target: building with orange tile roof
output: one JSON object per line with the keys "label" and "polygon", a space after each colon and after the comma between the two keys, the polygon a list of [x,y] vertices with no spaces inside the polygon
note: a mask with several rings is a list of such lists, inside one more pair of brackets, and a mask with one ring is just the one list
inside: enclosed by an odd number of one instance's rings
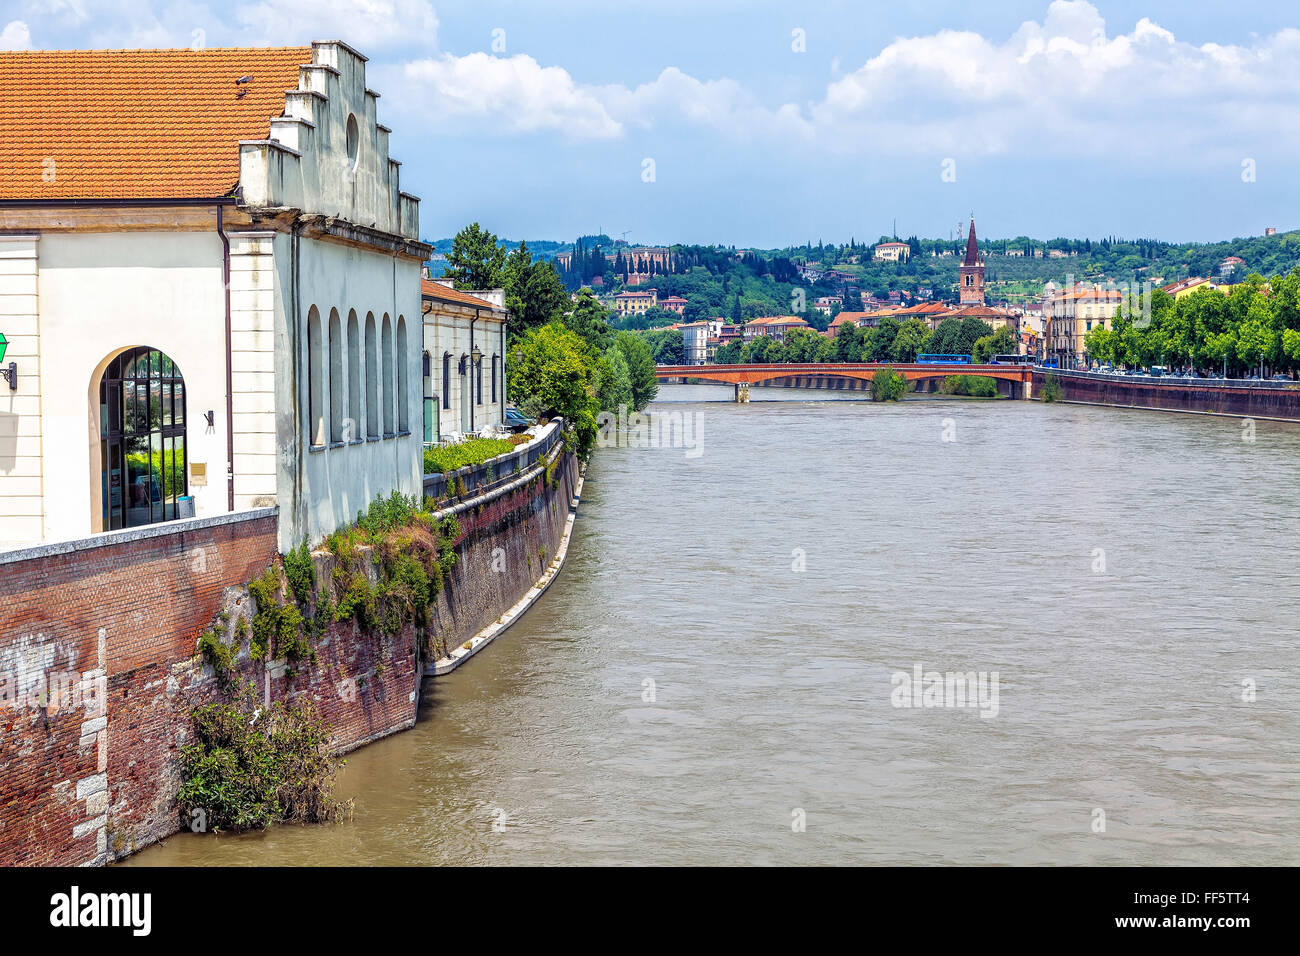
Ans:
{"label": "building with orange tile roof", "polygon": [[422,362],[423,438],[425,443],[445,441],[454,436],[470,434],[504,420],[506,405],[505,369],[507,318],[504,289],[466,291],[454,289],[451,279],[422,279],[421,284],[424,343]]}
{"label": "building with orange tile roof", "polygon": [[16,391],[0,387],[0,414],[13,416],[22,439],[13,467],[0,472],[0,547],[64,539],[167,520],[278,505],[281,549],[319,540],[381,494],[422,492],[420,268],[433,250],[419,240],[419,200],[400,187],[400,165],[388,152],[389,130],[377,120],[379,94],[366,87],[366,58],[341,41],[286,48],[0,52],[0,252],[9,299],[0,325],[18,370]]}

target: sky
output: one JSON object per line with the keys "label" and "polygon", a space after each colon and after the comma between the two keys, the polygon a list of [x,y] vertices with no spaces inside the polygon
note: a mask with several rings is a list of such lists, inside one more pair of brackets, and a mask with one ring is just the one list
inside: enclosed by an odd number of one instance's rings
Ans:
{"label": "sky", "polygon": [[0,0],[0,49],[301,45],[317,39],[342,39],[369,57],[367,85],[380,92],[380,121],[392,128],[391,154],[402,161],[402,188],[421,197],[421,232],[436,240],[475,220],[504,237],[566,240],[597,231],[643,243],[714,243],[767,248],[809,242],[875,241],[882,235],[947,237],[972,213],[982,237],[1133,237],[1211,241],[1300,227],[1300,8],[1274,1],[1048,0],[895,2],[659,0],[652,4],[501,0]]}

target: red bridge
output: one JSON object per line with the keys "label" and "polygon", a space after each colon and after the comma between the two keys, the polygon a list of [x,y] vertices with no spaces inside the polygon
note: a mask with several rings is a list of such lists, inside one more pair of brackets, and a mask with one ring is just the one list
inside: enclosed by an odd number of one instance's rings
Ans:
{"label": "red bridge", "polygon": [[812,378],[839,380],[870,381],[880,368],[890,368],[911,382],[943,378],[953,375],[978,375],[1010,383],[1012,397],[1029,397],[1033,368],[1027,365],[913,364],[885,363],[820,363],[792,364],[730,364],[671,366],[656,366],[656,376],[660,379],[691,379],[732,383],[736,386],[736,402],[748,402],[748,386],[785,379]]}

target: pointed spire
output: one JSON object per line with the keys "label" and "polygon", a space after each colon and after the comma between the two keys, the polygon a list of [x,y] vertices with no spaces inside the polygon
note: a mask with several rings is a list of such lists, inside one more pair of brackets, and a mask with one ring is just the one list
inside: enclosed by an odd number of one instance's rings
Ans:
{"label": "pointed spire", "polygon": [[968,266],[974,266],[978,264],[978,247],[973,217],[971,217],[969,231],[963,265]]}

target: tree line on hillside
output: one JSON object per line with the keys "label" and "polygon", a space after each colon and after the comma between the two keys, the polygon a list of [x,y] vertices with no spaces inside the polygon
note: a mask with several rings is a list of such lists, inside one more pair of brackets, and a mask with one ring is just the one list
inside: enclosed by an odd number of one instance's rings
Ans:
{"label": "tree line on hillside", "polygon": [[[637,288],[653,286],[662,298],[676,294],[688,299],[683,316],[660,309],[613,319],[615,327],[638,330],[719,317],[738,325],[753,318],[793,313],[801,315],[814,329],[823,330],[839,309],[823,312],[811,307],[818,296],[843,295],[845,311],[863,311],[861,295],[849,290],[850,285],[882,300],[893,293],[952,301],[955,297],[965,239],[922,239],[912,235],[906,241],[912,254],[905,262],[874,261],[871,243],[811,243],[774,250],[738,250],[733,247],[677,244],[667,247],[668,264]],[[1242,279],[1246,270],[1266,275],[1284,273],[1300,264],[1300,231],[1212,243],[1170,243],[1152,239],[1036,239],[1024,238],[981,240],[980,248],[985,257],[991,298],[1037,298],[1047,280],[1062,285],[1070,278],[1082,281],[1173,281],[1190,276],[1218,277],[1221,263],[1229,256],[1241,257],[1246,264],[1224,278],[1230,282]],[[605,292],[623,289],[629,272],[645,272],[644,256],[602,234],[577,239],[568,270],[556,270],[567,292],[600,280]],[[842,274],[820,276],[814,283],[800,278],[799,268],[809,266]],[[1049,258],[1051,250],[1067,258]],[[613,249],[613,263],[604,258]]]}
{"label": "tree line on hillside", "polygon": [[1133,367],[1156,364],[1207,369],[1236,377],[1253,371],[1263,375],[1269,368],[1295,373],[1300,370],[1300,267],[1267,281],[1255,272],[1227,293],[1203,288],[1176,300],[1159,289],[1152,293],[1148,316],[1142,315],[1142,303],[1133,296],[1120,308],[1110,328],[1094,328],[1084,337],[1088,359]]}

